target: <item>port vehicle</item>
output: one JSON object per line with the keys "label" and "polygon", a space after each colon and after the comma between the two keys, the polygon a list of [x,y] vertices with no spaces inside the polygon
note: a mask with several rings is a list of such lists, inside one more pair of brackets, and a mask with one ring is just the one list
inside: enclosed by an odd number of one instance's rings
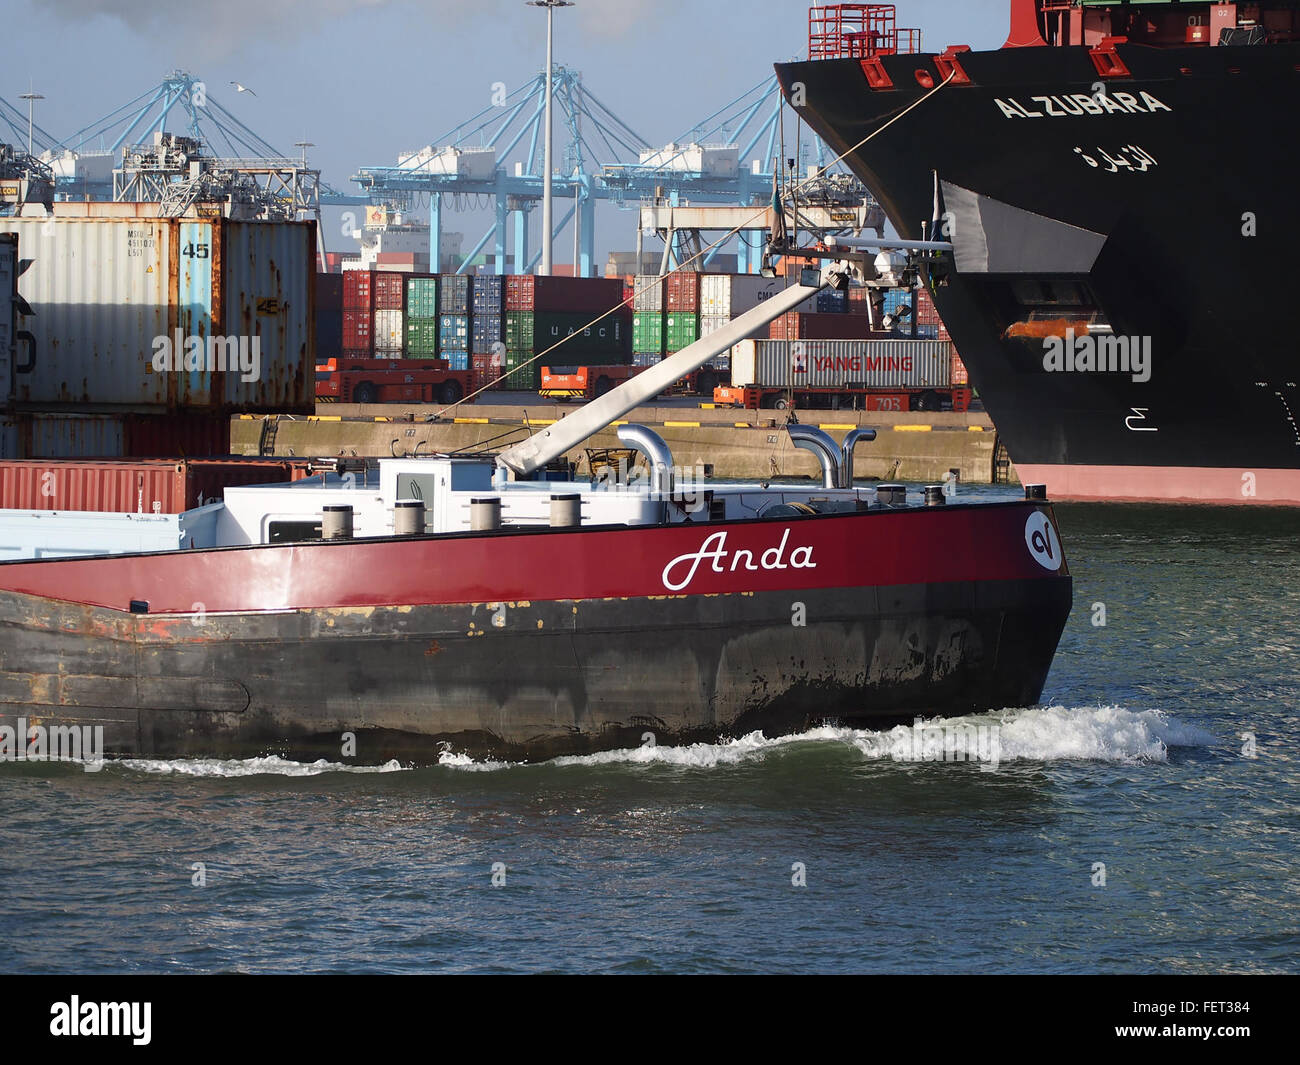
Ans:
{"label": "port vehicle", "polygon": [[404,358],[400,359],[360,358],[339,356],[316,363],[316,402],[360,403],[404,402],[453,404],[472,395],[474,378],[472,370],[452,370],[448,362],[438,359]]}

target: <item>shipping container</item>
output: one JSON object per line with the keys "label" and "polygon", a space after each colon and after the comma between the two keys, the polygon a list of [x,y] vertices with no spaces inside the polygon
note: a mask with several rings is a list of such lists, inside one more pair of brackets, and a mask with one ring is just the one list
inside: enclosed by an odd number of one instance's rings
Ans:
{"label": "shipping container", "polygon": [[505,358],[506,377],[501,386],[502,389],[514,391],[536,391],[540,386],[540,363],[531,352],[508,352]]}
{"label": "shipping container", "polygon": [[635,352],[632,357],[632,365],[643,368],[655,365],[661,361],[663,357],[659,352]]}
{"label": "shipping container", "polygon": [[677,271],[667,277],[665,288],[665,309],[669,312],[693,312],[698,313],[700,305],[701,274],[693,271]]}
{"label": "shipping container", "polygon": [[534,345],[534,313],[530,311],[507,311],[504,317],[504,325],[505,345],[507,349],[517,351],[532,350]]}
{"label": "shipping container", "polygon": [[870,339],[880,331],[872,331],[870,320],[864,315],[830,314],[814,314],[798,312],[791,312],[772,320],[769,329],[769,338],[776,340],[855,340]]}
{"label": "shipping container", "polygon": [[470,318],[465,315],[443,314],[439,320],[439,342],[440,350],[445,354],[455,351],[468,352],[471,338],[470,327]]}
{"label": "shipping container", "polygon": [[279,410],[298,413],[314,411],[314,355],[315,223],[277,223],[125,217],[78,217],[60,219],[0,218],[0,232],[18,233],[23,256],[32,264],[19,278],[18,289],[34,313],[19,321],[34,337],[33,368],[16,376],[16,401],[40,407],[97,405],[136,409]]}
{"label": "shipping container", "polygon": [[958,386],[965,387],[969,385],[969,377],[968,372],[956,349],[953,348],[951,358],[951,379],[953,386]]}
{"label": "shipping container", "polygon": [[409,319],[435,319],[439,317],[438,298],[438,276],[427,276],[425,277],[407,277],[406,282],[406,312]]}
{"label": "shipping container", "polygon": [[373,307],[376,311],[383,310],[402,310],[405,300],[406,274],[392,271],[378,271],[373,274]]}
{"label": "shipping container", "polygon": [[343,299],[344,276],[340,273],[336,274],[318,272],[314,275],[316,288],[315,305],[318,315],[327,312],[340,312],[344,306]]}
{"label": "shipping container", "polygon": [[339,274],[317,273],[315,277],[316,292],[315,309],[315,357],[317,361],[341,354],[343,349],[342,330],[342,318],[343,276]]}
{"label": "shipping container", "polygon": [[468,275],[449,274],[440,276],[438,288],[439,308],[440,315],[469,316],[471,309],[471,279]]}
{"label": "shipping container", "polygon": [[384,353],[383,357],[391,357],[390,353],[399,353],[403,351],[406,339],[403,310],[398,309],[375,309],[374,314],[374,346],[376,353]]}
{"label": "shipping container", "polygon": [[481,313],[476,310],[472,319],[471,334],[472,339],[471,344],[472,349],[482,351],[491,350],[492,345],[503,341],[504,331],[504,322],[501,312],[486,311]]}
{"label": "shipping container", "polygon": [[0,509],[11,510],[173,514],[222,500],[224,488],[243,485],[286,483],[310,475],[310,459],[229,458],[211,459],[129,459],[107,460],[63,459],[29,459],[0,462]]}
{"label": "shipping container", "polygon": [[500,275],[478,275],[474,278],[472,294],[472,307],[474,316],[494,316],[499,318],[505,307],[505,277]]}
{"label": "shipping container", "polygon": [[635,292],[633,300],[633,309],[637,312],[662,312],[664,308],[664,291],[665,279],[657,275],[636,275],[634,280],[635,286]]}
{"label": "shipping container", "polygon": [[501,386],[496,382],[505,372],[506,368],[504,355],[498,351],[485,353],[474,353],[471,357],[471,367],[474,373],[473,386],[474,391],[482,389],[494,390]]}
{"label": "shipping container", "polygon": [[592,324],[593,316],[589,313],[534,313],[534,352],[545,351],[559,344],[555,357],[569,363],[577,359],[603,357],[613,360],[610,364],[626,364],[631,354],[631,322],[629,313],[621,311]]}
{"label": "shipping container", "polygon": [[470,356],[468,351],[449,351],[444,353],[444,358],[451,370],[458,371],[465,371],[470,369]]}
{"label": "shipping container", "polygon": [[847,312],[848,308],[847,296],[845,291],[830,289],[823,289],[815,298],[817,313],[831,313],[842,314]]}
{"label": "shipping container", "polygon": [[506,278],[506,311],[516,311],[589,313],[589,317],[619,307],[622,302],[622,281],[617,278],[584,278],[524,275],[511,275]]}
{"label": "shipping container", "polygon": [[952,348],[950,343],[935,341],[883,340],[855,341],[803,341],[745,340],[732,347],[732,385],[739,387],[753,385],[772,388],[799,388],[855,391],[870,389],[930,389],[951,387]]}
{"label": "shipping container", "polygon": [[633,353],[653,353],[660,356],[664,350],[664,317],[661,311],[637,312],[633,317]]}
{"label": "shipping container", "polygon": [[406,324],[405,354],[409,357],[420,357],[425,358],[437,355],[439,348],[439,319],[408,318]]}
{"label": "shipping container", "polygon": [[759,275],[741,274],[707,274],[702,276],[700,287],[700,311],[702,316],[736,318],[776,295],[787,287],[787,282],[780,278],[765,278]]}
{"label": "shipping container", "polygon": [[0,232],[0,404],[9,399],[13,383],[14,360],[17,356],[14,346],[17,327],[17,313],[15,297],[17,292],[18,242],[17,234]]}
{"label": "shipping container", "polygon": [[20,412],[8,418],[6,458],[108,458],[166,456],[178,457],[187,456],[220,457],[230,455],[230,416],[206,413],[174,414],[77,414]]}
{"label": "shipping container", "polygon": [[369,311],[373,309],[373,271],[360,269],[343,271],[343,308],[351,310],[362,310]]}
{"label": "shipping container", "polygon": [[699,338],[699,317],[696,313],[670,311],[665,318],[665,351],[670,355],[688,346]]}
{"label": "shipping container", "polygon": [[374,347],[374,339],[372,315],[371,311],[355,309],[347,309],[342,312],[342,344],[344,352],[355,355],[372,351]]}

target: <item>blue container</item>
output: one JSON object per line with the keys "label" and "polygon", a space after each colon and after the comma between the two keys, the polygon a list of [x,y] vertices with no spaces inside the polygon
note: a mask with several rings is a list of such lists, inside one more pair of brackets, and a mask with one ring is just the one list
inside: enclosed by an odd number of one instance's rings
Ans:
{"label": "blue container", "polygon": [[470,326],[470,317],[463,315],[455,315],[445,314],[439,318],[439,338],[441,350],[445,352],[459,351],[468,353],[470,346],[471,335]]}
{"label": "blue container", "polygon": [[456,351],[451,352],[447,352],[445,356],[449,364],[450,370],[460,370],[462,371],[470,369],[469,360],[470,358],[468,352]]}
{"label": "blue container", "polygon": [[645,353],[637,352],[632,355],[632,365],[638,367],[649,367],[657,364],[662,360],[662,356],[659,352]]}
{"label": "blue container", "polygon": [[503,317],[501,311],[491,312],[481,312],[476,308],[472,323],[473,351],[489,352],[493,345],[503,340],[504,332],[504,326]]}
{"label": "blue container", "polygon": [[832,289],[824,290],[818,294],[816,307],[819,313],[847,313],[848,307],[847,292]]}
{"label": "blue container", "polygon": [[474,316],[485,315],[500,316],[504,309],[505,291],[505,278],[500,275],[479,275],[474,278],[472,289],[472,305]]}

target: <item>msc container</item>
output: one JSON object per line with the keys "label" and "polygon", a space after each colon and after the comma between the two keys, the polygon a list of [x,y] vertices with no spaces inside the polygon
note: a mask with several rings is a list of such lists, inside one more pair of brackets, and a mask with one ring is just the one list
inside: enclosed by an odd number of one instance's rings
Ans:
{"label": "msc container", "polygon": [[405,344],[405,328],[403,311],[399,309],[376,309],[374,313],[374,344],[376,352],[382,352],[388,355],[402,352]]}
{"label": "msc container", "polygon": [[18,279],[19,292],[35,312],[19,322],[34,338],[32,370],[16,375],[15,400],[38,407],[95,405],[140,410],[202,409],[228,411],[267,409],[293,413],[314,411],[315,226],[313,222],[286,223],[96,216],[46,219],[0,217],[0,232],[18,233],[23,256],[33,264]]}
{"label": "msc container", "polygon": [[474,316],[487,315],[499,317],[504,309],[505,301],[505,277],[500,275],[475,275],[472,291],[472,308]]}
{"label": "msc container", "polygon": [[679,312],[675,313],[670,311],[665,318],[665,351],[670,354],[674,353],[688,346],[699,338],[699,316],[694,313]]}
{"label": "msc container", "polygon": [[776,340],[831,340],[844,339],[853,340],[870,339],[873,335],[870,320],[864,315],[790,312],[773,320],[769,328],[769,338]]}
{"label": "msc container", "polygon": [[344,352],[353,354],[364,353],[373,350],[374,340],[372,311],[347,309],[342,312],[342,344]]}
{"label": "msc container", "polygon": [[468,316],[471,309],[471,278],[467,275],[448,274],[440,277],[438,288],[439,310],[440,315],[451,315]]}
{"label": "msc container", "polygon": [[774,388],[803,388],[848,390],[950,388],[952,351],[950,343],[937,341],[883,340],[860,341],[801,341],[745,340],[732,348],[732,385],[739,387],[753,385]]}
{"label": "msc container", "polygon": [[178,459],[135,459],[112,460],[58,459],[31,459],[0,462],[0,509],[11,510],[173,514],[222,500],[225,487],[291,482],[310,475],[311,460],[251,458]]}
{"label": "msc container", "polygon": [[378,271],[373,274],[373,306],[375,310],[403,310],[407,276],[405,273],[388,271]]}
{"label": "msc container", "polygon": [[661,311],[637,312],[633,317],[633,342],[632,349],[634,353],[649,353],[662,354],[664,347],[664,317]]}
{"label": "msc container", "polygon": [[439,316],[438,299],[438,278],[434,276],[406,277],[406,313],[409,319],[435,319]]}
{"label": "msc container", "polygon": [[343,272],[343,305],[345,309],[369,311],[373,309],[373,271],[357,269]]}
{"label": "msc container", "polygon": [[408,357],[430,357],[438,354],[439,324],[438,319],[413,319],[408,317],[406,324],[406,334],[405,351]]}
{"label": "msc container", "polygon": [[582,312],[590,315],[602,313],[620,306],[622,302],[622,281],[617,278],[584,278],[524,275],[510,275],[506,280],[506,310],[545,312]]}
{"label": "msc container", "polygon": [[635,275],[635,291],[633,299],[633,308],[636,312],[651,311],[663,312],[664,304],[664,291],[665,279],[657,275]]}
{"label": "msc container", "polygon": [[18,236],[12,233],[0,233],[0,403],[5,402],[9,397],[13,380],[12,375],[15,355],[14,344],[17,321],[17,311],[15,302],[18,260]]}
{"label": "msc container", "polygon": [[668,276],[665,288],[665,309],[669,312],[699,312],[701,276],[698,272],[688,271],[678,271]]}

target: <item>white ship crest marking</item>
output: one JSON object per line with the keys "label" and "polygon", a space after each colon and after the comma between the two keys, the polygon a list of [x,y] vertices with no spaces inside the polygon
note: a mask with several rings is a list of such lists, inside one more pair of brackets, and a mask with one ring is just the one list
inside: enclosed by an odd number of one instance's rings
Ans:
{"label": "white ship crest marking", "polygon": [[995,98],[995,103],[1006,118],[1076,117],[1086,114],[1095,116],[1112,113],[1127,114],[1150,114],[1159,111],[1172,112],[1173,109],[1146,91],[1140,91],[1137,95],[1127,92],[1100,92],[1092,95],[1081,93],[1031,97],[1031,102],[1040,106],[1028,106],[1020,103],[1014,98]]}
{"label": "white ship crest marking", "polygon": [[[787,527],[783,532],[780,543],[763,551],[756,564],[754,550],[742,548],[731,551],[726,548],[727,531],[719,531],[709,535],[697,551],[680,555],[668,562],[662,573],[662,582],[665,588],[672,592],[682,591],[693,581],[702,563],[709,562],[714,573],[721,573],[743,571],[771,571],[792,568],[816,568],[812,546],[797,546],[791,551],[788,564],[785,557],[791,530]],[[674,571],[686,567],[684,576],[674,580]],[[729,559],[729,566],[723,564]]]}

